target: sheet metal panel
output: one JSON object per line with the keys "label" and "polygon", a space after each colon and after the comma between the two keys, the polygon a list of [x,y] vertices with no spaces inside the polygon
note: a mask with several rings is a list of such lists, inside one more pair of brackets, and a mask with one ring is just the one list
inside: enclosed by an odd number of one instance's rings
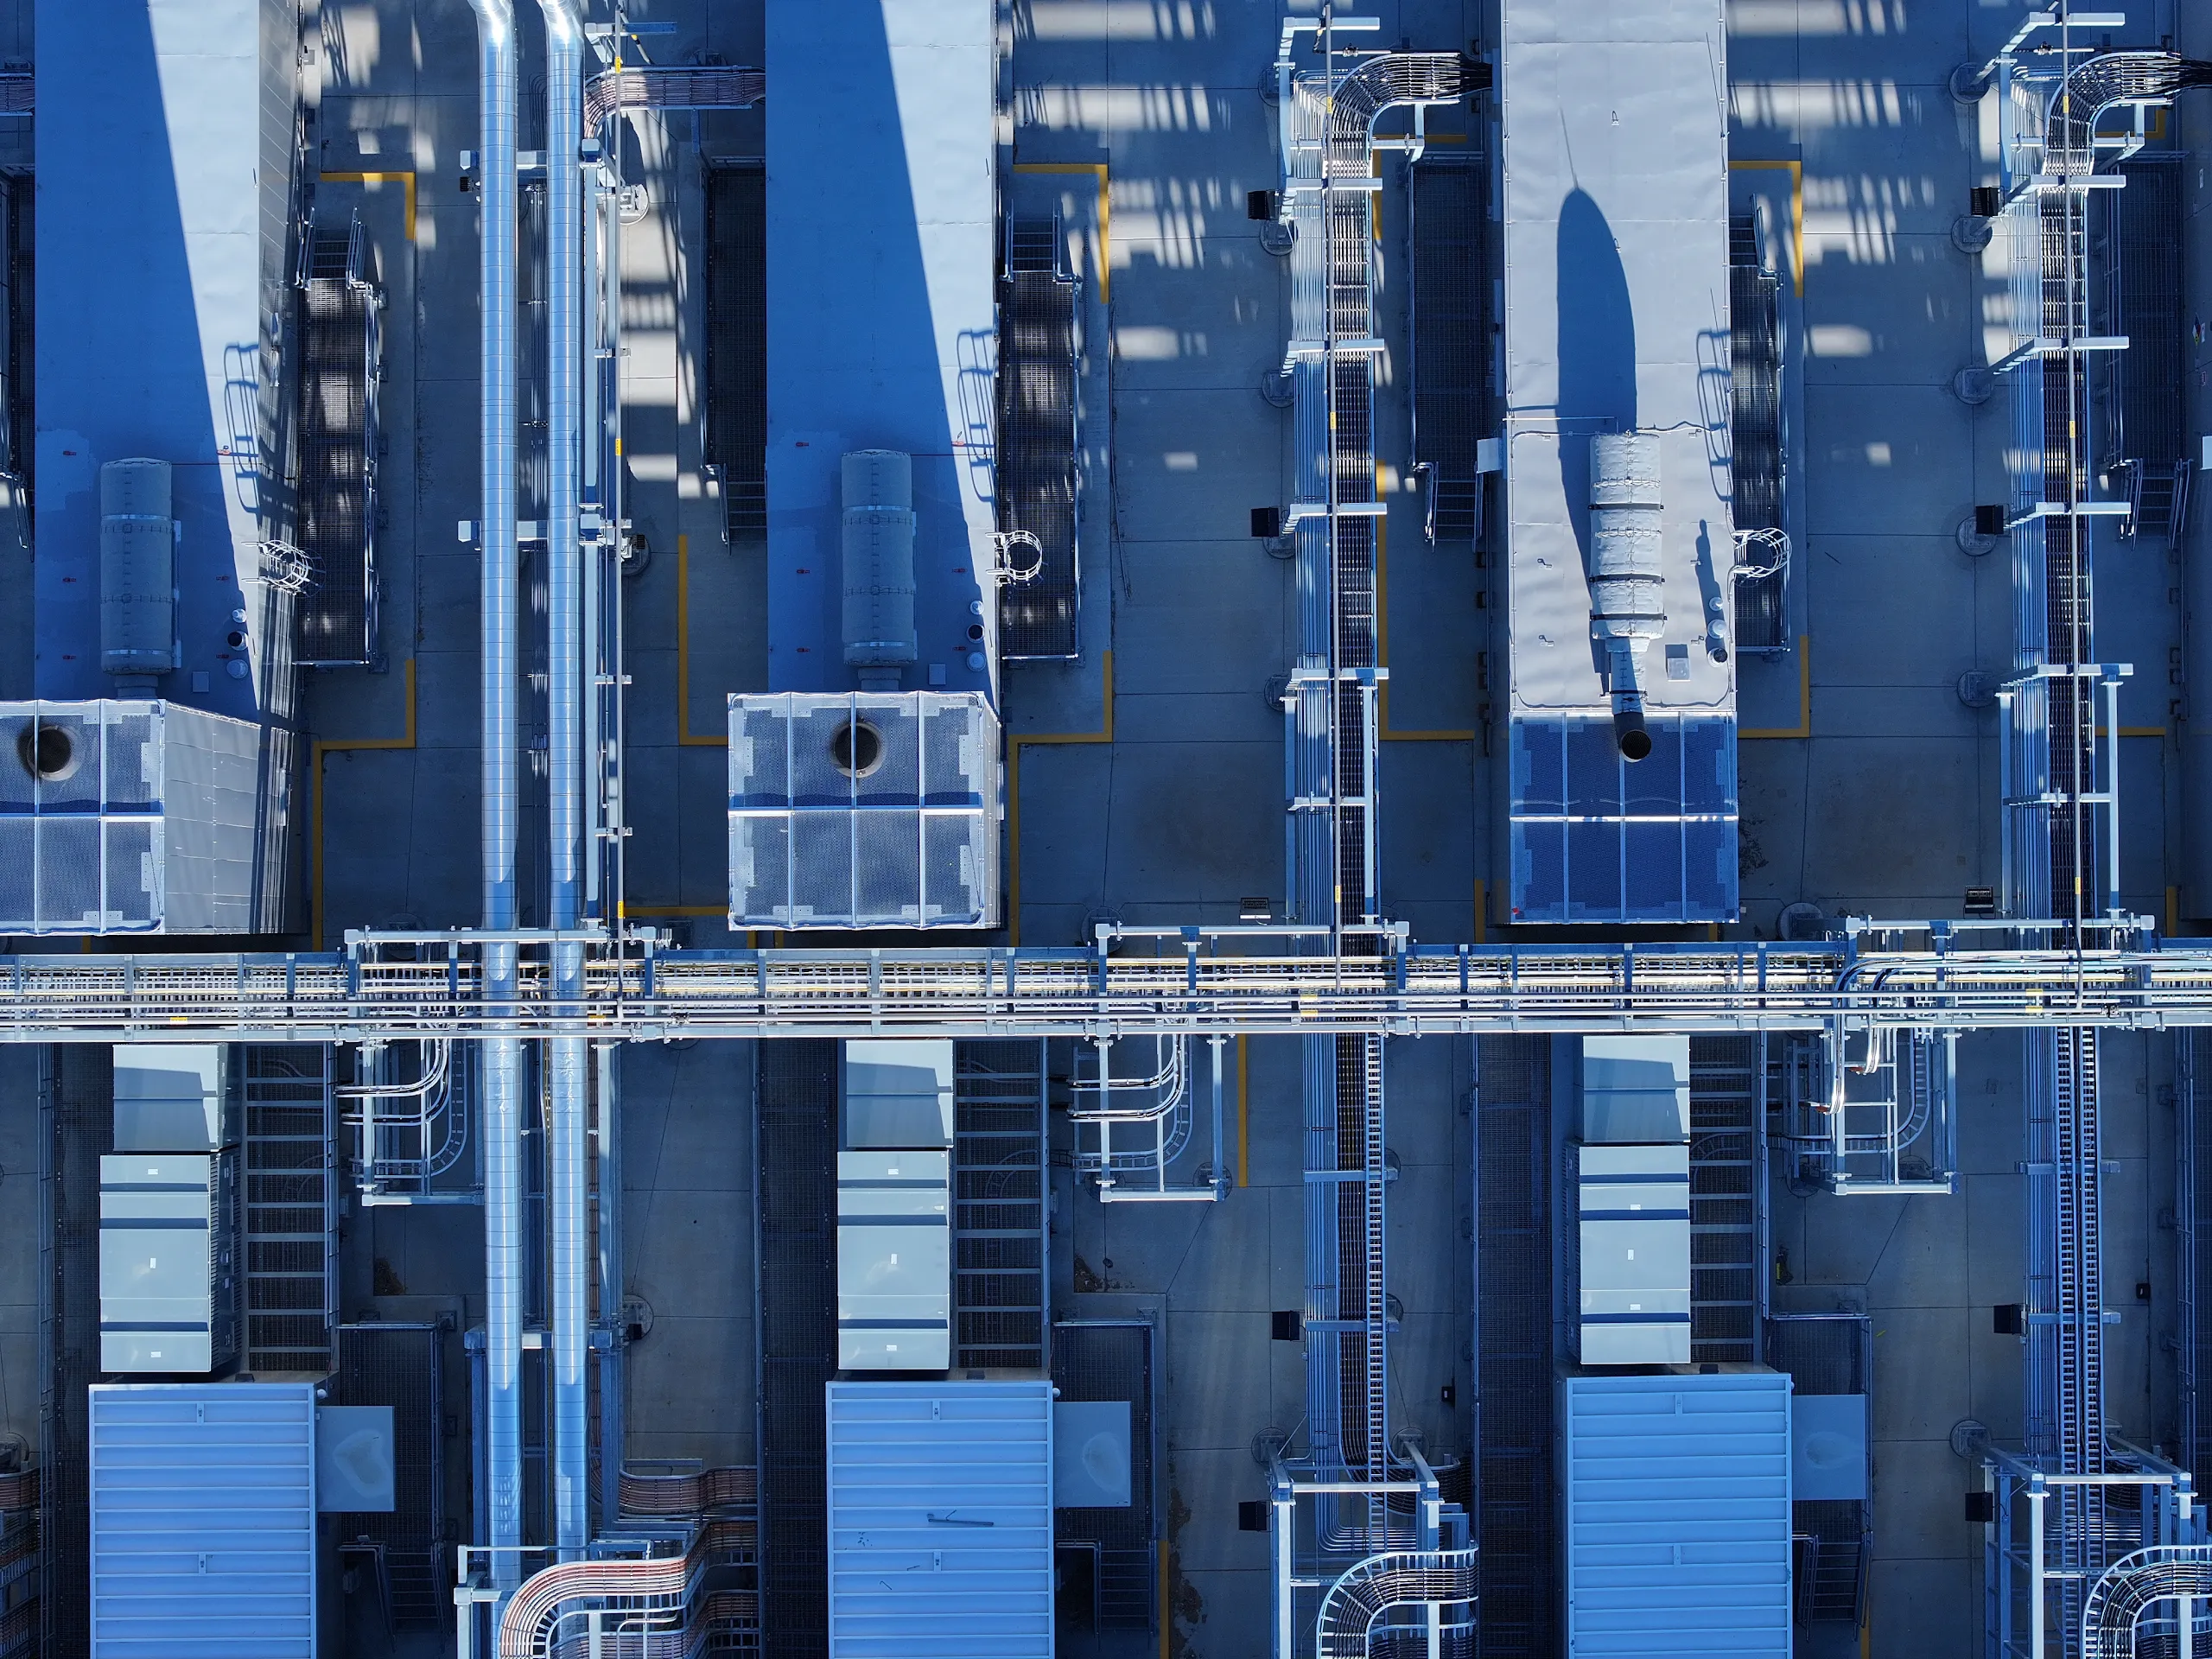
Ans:
{"label": "sheet metal panel", "polygon": [[315,1404],[312,1383],[218,1383],[214,1384],[95,1384],[88,1390],[91,1652],[93,1659],[188,1659],[201,1654],[228,1659],[312,1659],[315,1653]]}
{"label": "sheet metal panel", "polygon": [[1560,1378],[1564,1586],[1569,1656],[1788,1656],[1790,1651],[1790,1379],[1779,1372],[1745,1369],[1709,1375],[1571,1376]]}
{"label": "sheet metal panel", "polygon": [[[39,0],[35,7],[40,100],[36,226],[37,542],[40,695],[95,698],[111,689],[100,670],[98,641],[99,469],[102,462],[144,455],[175,465],[173,512],[179,523],[179,629],[185,671],[162,685],[208,708],[249,719],[264,714],[289,715],[289,600],[276,602],[253,581],[260,568],[259,541],[279,532],[275,497],[264,489],[264,456],[272,434],[264,382],[273,365],[272,311],[287,276],[281,245],[271,253],[264,220],[273,217],[281,235],[291,150],[295,43],[283,15],[265,0],[149,0],[144,5],[86,4],[81,0]],[[251,610],[255,672],[233,679],[225,640],[235,610]],[[264,25],[276,11],[276,59],[264,75]]]}
{"label": "sheet metal panel", "polygon": [[1052,1386],[1041,1379],[931,1382],[831,1382],[826,1386],[830,1659],[926,1659],[940,1655],[971,1659],[1048,1659],[1053,1652]]}
{"label": "sheet metal panel", "polygon": [[995,520],[993,465],[995,332],[995,240],[993,11],[989,0],[819,0],[766,9],[766,68],[776,92],[766,103],[768,683],[772,691],[837,691],[854,683],[839,648],[840,456],[853,449],[886,448],[912,455],[917,622],[921,652],[906,686],[994,691],[997,616],[976,572],[988,569]]}

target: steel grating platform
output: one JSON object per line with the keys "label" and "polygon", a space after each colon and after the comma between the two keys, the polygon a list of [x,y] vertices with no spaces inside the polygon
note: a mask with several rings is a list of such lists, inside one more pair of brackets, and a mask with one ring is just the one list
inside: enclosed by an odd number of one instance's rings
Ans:
{"label": "steel grating platform", "polygon": [[764,537],[767,530],[766,476],[766,405],[765,173],[758,163],[715,165],[706,172],[705,358],[706,455],[720,479],[726,540]]}
{"label": "steel grating platform", "polygon": [[[1143,1321],[1056,1321],[1052,1328],[1052,1376],[1061,1400],[1068,1402],[1127,1402],[1130,1409],[1130,1503],[1122,1508],[1058,1510],[1055,1517],[1055,1541],[1064,1560],[1060,1616],[1063,1624],[1108,1632],[1149,1632],[1156,1627],[1158,1496],[1154,1487],[1155,1414],[1153,1326]],[[1071,1597],[1071,1584],[1079,1584],[1083,1568],[1090,1572],[1090,1598]],[[1065,1560],[1072,1545],[1082,1567],[1071,1573]]]}
{"label": "steel grating platform", "polygon": [[378,633],[377,519],[378,387],[381,375],[378,296],[363,277],[361,229],[354,219],[343,226],[315,228],[309,242],[300,301],[302,344],[300,369],[299,475],[299,543],[311,575],[297,607],[297,661],[302,667],[362,665],[374,661]]}
{"label": "steel grating platform", "polygon": [[954,1367],[1040,1370],[1046,1367],[1049,1301],[1046,1173],[1046,1045],[1041,1040],[958,1044],[955,1052]]}
{"label": "steel grating platform", "polygon": [[824,1385],[835,1376],[836,1262],[834,1154],[837,1102],[837,1049],[831,1042],[767,1044],[760,1051],[757,1129],[760,1166],[758,1228],[760,1586],[766,1652],[775,1656],[823,1655],[828,1646]]}
{"label": "steel grating platform", "polygon": [[395,1507],[391,1511],[336,1515],[331,1529],[341,1552],[357,1546],[375,1567],[385,1599],[385,1611],[395,1630],[431,1630],[445,1628],[451,1620],[444,1463],[443,1326],[423,1323],[366,1323],[340,1326],[337,1332],[336,1400],[343,1404],[390,1406],[393,1412]]}
{"label": "steel grating platform", "polygon": [[1009,547],[1004,562],[1017,571],[1035,564],[1035,575],[999,586],[1000,653],[1005,660],[1062,660],[1077,657],[1079,585],[1077,548],[1077,354],[1081,326],[1082,286],[1064,270],[1058,220],[1016,219],[1008,221],[1007,270],[1000,283],[996,486],[999,530],[1036,537],[1036,547]]}
{"label": "steel grating platform", "polygon": [[1427,493],[1426,524],[1429,540],[1441,546],[1472,545],[1482,534],[1484,483],[1478,448],[1487,415],[1491,357],[1485,298],[1491,278],[1484,264],[1487,162],[1480,154],[1432,152],[1410,168],[1408,176],[1413,452]]}
{"label": "steel grating platform", "polygon": [[1552,1192],[1553,1160],[1551,1041],[1541,1035],[1483,1037],[1477,1044],[1474,1162],[1475,1285],[1474,1520],[1479,1588],[1478,1643],[1483,1659],[1542,1659],[1554,1652],[1557,1609],[1551,1590],[1554,1572]]}

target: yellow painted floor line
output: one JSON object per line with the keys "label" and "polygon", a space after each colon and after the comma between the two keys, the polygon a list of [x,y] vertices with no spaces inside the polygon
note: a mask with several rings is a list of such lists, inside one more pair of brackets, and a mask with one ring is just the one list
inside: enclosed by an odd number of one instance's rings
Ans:
{"label": "yellow painted floor line", "polygon": [[1007,739],[1008,863],[1008,946],[1019,946],[1020,925],[1020,764],[1023,749],[1032,746],[1109,745],[1114,741],[1115,695],[1112,649],[1102,652],[1103,726],[1096,733],[1038,734],[1009,734]]}
{"label": "yellow painted floor line", "polygon": [[728,747],[727,733],[696,734],[690,730],[690,658],[688,549],[688,535],[679,534],[677,540],[677,611],[676,625],[677,655],[677,698],[679,747]]}
{"label": "yellow painted floor line", "polygon": [[1800,718],[1796,727],[1786,728],[1740,729],[1738,740],[1770,740],[1808,739],[1811,735],[1809,635],[1799,635],[1797,641],[1797,654],[1800,670]]}
{"label": "yellow painted floor line", "polygon": [[323,949],[324,930],[323,758],[329,753],[384,750],[413,750],[416,746],[416,677],[415,658],[410,657],[404,663],[405,709],[403,737],[318,741],[314,744],[311,759],[312,928],[313,949]]}
{"label": "yellow painted floor line", "polygon": [[404,239],[410,243],[416,240],[416,175],[411,171],[365,171],[361,172],[322,172],[319,176],[323,182],[351,182],[365,184],[397,181],[404,185]]}
{"label": "yellow painted floor line", "polygon": [[1051,175],[1095,174],[1096,178],[1096,209],[1098,230],[1098,254],[1097,265],[1100,301],[1104,304],[1109,298],[1110,269],[1109,164],[1103,162],[1014,162],[1014,172]]}
{"label": "yellow painted floor line", "polygon": [[1804,294],[1803,181],[1802,162],[1799,160],[1731,160],[1728,164],[1731,170],[1788,170],[1791,178],[1792,206],[1793,292],[1801,300]]}

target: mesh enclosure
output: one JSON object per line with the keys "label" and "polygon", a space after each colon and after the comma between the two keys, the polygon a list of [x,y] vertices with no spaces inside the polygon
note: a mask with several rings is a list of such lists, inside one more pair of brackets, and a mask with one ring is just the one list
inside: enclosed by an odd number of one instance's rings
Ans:
{"label": "mesh enclosure", "polygon": [[257,725],[172,704],[100,700],[63,703],[0,702],[0,931],[14,933],[248,932],[279,925],[284,894],[270,888],[269,871],[286,865],[283,795],[289,790],[289,752]]}
{"label": "mesh enclosure", "polygon": [[734,929],[988,927],[997,921],[998,721],[980,694],[747,695],[731,699],[729,759],[730,919]]}

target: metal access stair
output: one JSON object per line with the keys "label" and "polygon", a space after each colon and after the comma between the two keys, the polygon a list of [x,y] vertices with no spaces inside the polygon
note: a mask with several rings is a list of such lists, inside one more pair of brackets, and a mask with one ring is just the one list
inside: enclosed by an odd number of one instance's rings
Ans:
{"label": "metal access stair", "polygon": [[333,1052],[329,1045],[252,1046],[244,1050],[244,1220],[245,1369],[256,1373],[327,1373],[333,1369],[338,1293]]}
{"label": "metal access stair", "polygon": [[1034,1039],[958,1044],[955,1049],[954,1367],[1041,1370],[1046,1363],[1046,1331],[1050,1318],[1045,1177],[1046,1044]]}

